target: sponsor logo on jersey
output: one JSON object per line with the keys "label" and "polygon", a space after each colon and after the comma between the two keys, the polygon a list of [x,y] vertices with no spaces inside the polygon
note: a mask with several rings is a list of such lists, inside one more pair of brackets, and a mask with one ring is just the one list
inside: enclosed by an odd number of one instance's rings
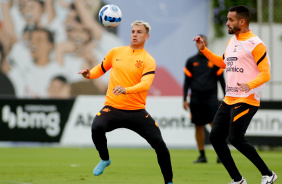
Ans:
{"label": "sponsor logo on jersey", "polygon": [[228,67],[226,68],[226,72],[237,72],[244,73],[244,69],[243,68],[239,68],[235,66],[236,67]]}
{"label": "sponsor logo on jersey", "polygon": [[235,62],[239,59],[236,57],[228,57],[227,60],[227,64],[226,62],[227,67],[226,68],[226,72],[238,72],[243,73],[244,71],[244,69],[242,68],[238,68],[240,67],[233,66],[234,62]]}
{"label": "sponsor logo on jersey", "polygon": [[228,56],[227,61],[237,61],[239,59],[236,57],[229,57]]}
{"label": "sponsor logo on jersey", "polygon": [[108,108],[106,108],[102,109],[103,112],[107,112],[112,111]]}
{"label": "sponsor logo on jersey", "polygon": [[227,86],[226,91],[227,92],[239,92],[239,87],[233,87]]}

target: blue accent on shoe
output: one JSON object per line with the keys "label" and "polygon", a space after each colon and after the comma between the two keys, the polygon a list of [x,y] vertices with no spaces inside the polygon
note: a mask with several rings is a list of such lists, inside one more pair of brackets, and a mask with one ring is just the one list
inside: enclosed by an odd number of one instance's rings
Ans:
{"label": "blue accent on shoe", "polygon": [[171,182],[167,183],[170,184],[174,184]]}
{"label": "blue accent on shoe", "polygon": [[110,165],[111,164],[111,160],[110,159],[108,160],[101,160],[96,166],[93,171],[93,175],[98,176],[102,174],[105,168],[106,167]]}

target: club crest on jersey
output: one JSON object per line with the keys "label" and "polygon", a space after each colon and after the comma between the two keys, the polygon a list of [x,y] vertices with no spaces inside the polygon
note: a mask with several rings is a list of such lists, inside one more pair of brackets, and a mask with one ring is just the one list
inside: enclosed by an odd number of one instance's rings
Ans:
{"label": "club crest on jersey", "polygon": [[143,65],[143,61],[139,60],[136,60],[136,64],[134,65],[138,68],[141,68]]}

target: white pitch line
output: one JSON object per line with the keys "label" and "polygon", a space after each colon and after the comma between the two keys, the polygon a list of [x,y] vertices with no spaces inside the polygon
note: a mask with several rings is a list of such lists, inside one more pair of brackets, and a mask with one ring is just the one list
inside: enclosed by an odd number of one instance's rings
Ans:
{"label": "white pitch line", "polygon": [[7,183],[11,183],[24,184],[33,184],[31,183],[26,183],[13,181],[0,181],[0,183],[5,183],[3,182]]}

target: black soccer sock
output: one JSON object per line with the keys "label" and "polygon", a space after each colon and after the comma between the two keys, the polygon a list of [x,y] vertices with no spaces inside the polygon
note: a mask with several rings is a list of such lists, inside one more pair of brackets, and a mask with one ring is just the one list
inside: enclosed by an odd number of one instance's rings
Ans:
{"label": "black soccer sock", "polygon": [[233,178],[235,182],[237,182],[241,180],[242,180],[242,176],[238,176],[234,178]]}
{"label": "black soccer sock", "polygon": [[199,151],[200,153],[200,157],[205,157],[205,150],[201,150]]}
{"label": "black soccer sock", "polygon": [[268,172],[262,172],[262,175],[264,176],[268,175],[266,176],[272,176],[273,175],[272,171],[268,169]]}

